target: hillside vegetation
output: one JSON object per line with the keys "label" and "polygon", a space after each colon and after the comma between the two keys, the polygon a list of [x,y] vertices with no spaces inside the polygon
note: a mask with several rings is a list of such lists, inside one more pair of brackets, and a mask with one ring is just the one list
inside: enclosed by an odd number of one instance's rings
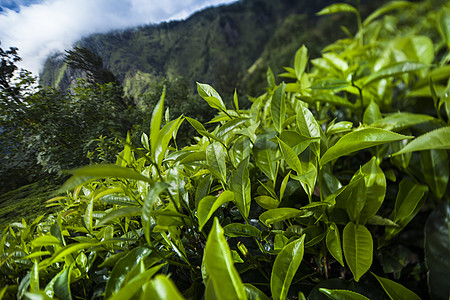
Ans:
{"label": "hillside vegetation", "polygon": [[[198,95],[214,114],[207,123],[167,109],[170,94],[188,90],[181,80],[163,80],[159,99],[146,102],[153,111],[119,141],[103,138],[101,145],[88,156],[95,163],[68,171],[71,176],[45,204],[53,210],[37,217],[10,223],[0,236],[0,298],[35,299],[303,299],[316,300],[449,299],[450,293],[448,282],[450,266],[450,153],[450,3],[427,0],[419,2],[389,1],[363,18],[356,7],[345,3],[333,4],[320,10],[318,15],[327,20],[336,14],[346,14],[358,30],[327,45],[318,58],[311,58],[308,46],[303,44],[295,51],[291,63],[280,75],[267,68],[264,81],[266,88],[245,107],[241,105],[242,96],[236,92],[227,99],[208,83],[196,83]],[[16,96],[40,113],[56,102],[50,100],[56,94],[73,113],[72,127],[86,118],[86,125],[95,125],[92,109],[104,104],[99,129],[107,127],[108,111],[131,120],[120,106],[126,98],[118,85],[93,83],[88,80],[80,82],[70,99],[45,89],[27,96],[19,93],[2,95],[14,107]],[[184,123],[195,132],[195,138],[185,145],[177,143],[187,135],[181,128]],[[1,56],[12,59],[16,56],[13,50]],[[15,116],[17,110],[11,109],[8,116]],[[154,98],[158,85],[149,97]]]}

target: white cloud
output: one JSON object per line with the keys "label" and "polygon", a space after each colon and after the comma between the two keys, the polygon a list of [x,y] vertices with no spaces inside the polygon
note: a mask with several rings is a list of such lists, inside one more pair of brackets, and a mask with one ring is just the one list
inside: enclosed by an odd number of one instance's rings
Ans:
{"label": "white cloud", "polygon": [[147,24],[156,23],[166,20],[175,20],[184,19],[194,12],[204,7],[233,2],[236,0],[45,0],[40,3],[27,6],[21,6],[19,12],[7,10],[0,14],[0,41],[3,49],[13,46],[19,48],[19,54],[23,60],[21,67],[30,70],[36,75],[42,70],[43,63],[48,56],[57,51],[63,51],[70,48],[78,40],[84,36],[94,33],[100,33],[112,30]]}

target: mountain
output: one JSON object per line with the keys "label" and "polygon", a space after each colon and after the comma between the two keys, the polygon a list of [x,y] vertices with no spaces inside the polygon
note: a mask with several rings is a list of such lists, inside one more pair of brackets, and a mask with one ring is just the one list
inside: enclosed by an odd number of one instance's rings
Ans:
{"label": "mountain", "polygon": [[[231,4],[208,8],[194,14],[184,21],[175,21],[112,32],[107,34],[94,34],[79,41],[76,45],[85,47],[102,57],[105,67],[112,71],[123,84],[127,93],[134,96],[144,93],[151,82],[164,77],[169,78],[180,76],[187,78],[195,87],[195,81],[209,83],[221,93],[229,96],[237,87],[240,92],[253,94],[261,91],[265,81],[263,77],[269,65],[276,74],[282,66],[290,66],[295,52],[302,44],[306,44],[312,56],[317,56],[324,45],[331,41],[343,36],[343,32],[337,29],[335,24],[352,26],[356,23],[353,16],[348,14],[336,15],[331,18],[318,18],[314,14],[334,1],[324,0],[309,1],[305,0],[242,0]],[[47,60],[43,71],[40,75],[41,85],[66,89],[74,79],[81,75],[66,66],[63,61],[63,54],[57,54]]]}

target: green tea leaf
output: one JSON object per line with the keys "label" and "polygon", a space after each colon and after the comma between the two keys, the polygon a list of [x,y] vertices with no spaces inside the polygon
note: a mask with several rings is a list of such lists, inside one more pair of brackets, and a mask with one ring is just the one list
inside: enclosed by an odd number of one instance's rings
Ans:
{"label": "green tea leaf", "polygon": [[425,261],[428,273],[428,278],[427,278],[430,294],[430,298],[435,299],[446,299],[450,294],[450,287],[448,283],[448,271],[450,267],[450,205],[447,201],[442,201],[429,215],[425,224],[425,238],[424,243],[425,257]]}
{"label": "green tea leaf", "polygon": [[363,274],[364,275],[369,269],[372,263],[373,255],[373,242],[372,237],[370,233],[366,227],[362,225],[356,225],[351,222],[345,226],[343,236],[343,246],[345,258],[354,278],[357,283]]}
{"label": "green tea leaf", "polygon": [[371,99],[370,103],[367,107],[364,113],[363,118],[363,123],[371,125],[370,124],[374,123],[379,120],[382,119],[382,116],[378,105]]}
{"label": "green tea leaf", "polygon": [[323,288],[319,288],[319,291],[326,295],[329,298],[335,300],[368,300],[370,299],[358,293],[352,291],[346,290],[340,290],[334,289],[334,290]]}
{"label": "green tea leaf", "polygon": [[106,224],[113,220],[122,218],[142,215],[142,208],[140,207],[123,207],[111,211],[109,212],[101,218],[97,226],[101,226]]}
{"label": "green tea leaf", "polygon": [[323,155],[320,160],[320,164],[323,165],[342,156],[347,155],[360,150],[387,143],[412,138],[411,136],[406,136],[382,129],[376,128],[364,128],[348,133],[338,140],[336,144],[328,149]]}
{"label": "green tea leaf", "polygon": [[408,1],[392,1],[385,4],[373,12],[364,20],[363,25],[363,26],[367,26],[368,25],[374,20],[380,16],[390,11],[398,9],[407,7],[412,5],[412,3]]}
{"label": "green tea leaf", "polygon": [[374,276],[378,281],[383,288],[384,290],[391,300],[420,300],[421,298],[419,297],[413,292],[398,283],[386,278],[380,277],[372,273]]}
{"label": "green tea leaf", "polygon": [[215,218],[213,226],[209,234],[205,247],[203,261],[207,274],[209,274],[208,280],[213,286],[218,299],[247,299],[245,289],[238,272],[234,266],[232,255],[222,229],[217,218]]}
{"label": "green tea leaf", "polygon": [[275,158],[276,156],[277,144],[271,141],[270,138],[276,136],[267,134],[265,135],[259,135],[256,140],[255,144],[252,150],[254,155],[255,162],[257,166],[270,180],[275,181],[277,176],[277,162]]}
{"label": "green tea leaf", "polygon": [[164,100],[166,91],[166,87],[164,86],[162,94],[159,101],[158,102],[155,106],[153,111],[151,120],[150,137],[151,154],[155,157],[155,151],[157,146],[159,142],[158,137],[160,130],[161,125],[164,106]]}
{"label": "green tea leaf", "polygon": [[308,60],[308,51],[305,45],[301,45],[303,46],[299,49],[298,49],[295,55],[294,67],[296,75],[298,80],[301,80],[301,78],[305,70]]}
{"label": "green tea leaf", "polygon": [[338,228],[335,223],[332,223],[329,228],[326,237],[326,243],[328,250],[333,257],[343,266],[344,266],[343,255],[341,243],[340,236]]}
{"label": "green tea leaf", "polygon": [[226,236],[233,237],[260,237],[261,235],[261,231],[255,227],[251,225],[238,223],[232,223],[223,227],[224,233]]}
{"label": "green tea leaf", "polygon": [[72,268],[72,264],[70,266],[66,268],[56,276],[56,279],[53,286],[54,294],[57,298],[62,299],[67,299],[71,300],[72,299],[70,286],[70,280]]}
{"label": "green tea leaf", "polygon": [[[143,285],[150,280],[151,277],[159,271],[164,264],[160,264],[145,271],[141,273],[134,277],[128,282],[108,300],[122,300],[135,299],[134,297],[137,292],[142,290]],[[150,299],[155,299],[154,297]]]}
{"label": "green tea leaf", "polygon": [[427,184],[430,188],[432,192],[436,195],[438,199],[441,199],[446,191],[449,180],[449,162],[447,152],[447,150],[437,149],[431,149],[431,150],[420,151],[421,163],[424,177]]}
{"label": "green tea leaf", "polygon": [[276,129],[279,134],[283,130],[282,126],[285,120],[286,109],[285,102],[285,90],[286,86],[284,82],[276,88],[273,93],[271,104],[271,114],[275,129]]}
{"label": "green tea leaf", "polygon": [[128,252],[125,256],[121,257],[115,265],[107,282],[105,293],[105,298],[109,298],[116,294],[120,289],[129,271],[133,269],[143,259],[151,253],[150,249],[141,246],[133,249]]}
{"label": "green tea leaf", "polygon": [[215,211],[221,206],[225,203],[229,202],[234,200],[235,196],[233,192],[226,190],[221,193],[218,197],[212,196],[207,196],[201,199],[198,205],[197,215],[199,220],[199,228],[201,231],[203,227]]}
{"label": "green tea leaf", "polygon": [[147,243],[151,246],[151,229],[150,231],[151,223],[151,213],[156,202],[159,196],[164,190],[168,188],[168,184],[160,182],[155,182],[153,186],[149,190],[145,198],[143,203],[141,220],[144,233]]}
{"label": "green tea leaf", "polygon": [[168,299],[179,300],[183,300],[184,298],[179,291],[175,284],[167,276],[163,275],[158,275],[145,286],[145,290],[141,299],[164,300]]}
{"label": "green tea leaf", "polygon": [[429,132],[417,137],[409,143],[401,150],[393,154],[393,156],[409,152],[418,151],[428,150],[433,149],[450,149],[450,126],[442,127],[438,129]]}
{"label": "green tea leaf", "polygon": [[301,162],[298,156],[292,148],[290,147],[284,142],[278,138],[277,138],[279,145],[281,151],[284,159],[291,169],[295,171],[298,174],[302,174],[303,170]]}
{"label": "green tea leaf", "polygon": [[304,210],[300,210],[292,208],[286,207],[282,207],[284,208],[280,208],[272,209],[263,213],[259,216],[260,221],[264,223],[265,225],[269,225],[277,222],[292,218],[296,218],[307,217],[312,215],[312,212],[311,212]]}
{"label": "green tea leaf", "polygon": [[251,184],[249,176],[249,157],[248,157],[240,162],[237,169],[231,173],[230,182],[230,187],[234,194],[234,200],[241,214],[247,219],[250,212],[251,196]]}
{"label": "green tea leaf", "polygon": [[421,123],[427,122],[435,120],[432,116],[405,112],[399,112],[387,116],[382,119],[377,120],[371,125],[375,127],[380,127],[387,130],[395,130],[399,131]]}
{"label": "green tea leaf", "polygon": [[248,300],[269,300],[269,297],[266,295],[260,290],[254,286],[246,283],[244,286]]}
{"label": "green tea leaf", "polygon": [[226,107],[221,97],[220,96],[210,85],[206,84],[198,83],[197,81],[197,90],[199,94],[211,107],[219,110],[220,111],[226,111]]}
{"label": "green tea leaf", "polygon": [[257,196],[256,198],[255,196],[255,201],[263,208],[268,210],[272,209],[277,208],[280,202],[276,199],[269,196]]}
{"label": "green tea leaf", "polygon": [[342,12],[350,12],[358,15],[359,14],[357,9],[354,7],[348,4],[342,3],[337,3],[326,7],[317,13],[317,15],[321,15],[332,14]]}
{"label": "green tea leaf", "polygon": [[36,248],[37,247],[48,246],[53,245],[57,245],[61,244],[60,240],[58,238],[51,235],[43,235],[45,236],[40,236],[31,241],[31,245]]}
{"label": "green tea leaf", "polygon": [[158,142],[153,151],[155,162],[156,163],[160,166],[162,162],[167,149],[169,143],[180,126],[183,120],[181,116],[178,119],[171,121],[168,123],[159,131],[157,139],[158,139]]}
{"label": "green tea leaf", "polygon": [[226,165],[225,159],[226,155],[226,151],[221,144],[217,142],[214,142],[206,147],[206,158],[209,169],[212,174],[218,179],[225,183],[227,182]]}
{"label": "green tea leaf", "polygon": [[93,198],[91,198],[88,205],[87,205],[84,216],[84,223],[88,231],[92,232],[93,224],[93,220],[92,216],[93,212]]}
{"label": "green tea leaf", "polygon": [[389,77],[399,75],[410,72],[413,72],[424,69],[429,67],[429,65],[420,62],[410,61],[406,61],[393,64],[386,66],[388,67],[383,68],[378,71],[373,73],[369,76],[368,76],[364,82],[364,87],[371,83],[380,79]]}
{"label": "green tea leaf", "polygon": [[303,258],[304,250],[304,246],[305,234],[302,237],[286,245],[280,252],[277,256],[274,263],[272,270],[270,284],[273,299],[278,300],[284,300],[286,297],[293,278]]}

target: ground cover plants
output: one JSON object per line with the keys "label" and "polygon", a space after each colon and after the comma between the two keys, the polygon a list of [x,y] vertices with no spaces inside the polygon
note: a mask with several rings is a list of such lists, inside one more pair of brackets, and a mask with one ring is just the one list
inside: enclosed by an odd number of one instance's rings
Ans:
{"label": "ground cover plants", "polygon": [[[450,222],[448,150],[450,146],[449,62],[450,58],[450,6],[427,1],[413,4],[406,1],[391,1],[362,20],[357,9],[349,4],[332,4],[318,14],[353,13],[359,31],[324,48],[322,57],[309,61],[307,46],[302,46],[296,53],[293,65],[277,78],[269,69],[267,73],[267,92],[253,99],[250,109],[241,109],[237,91],[229,106],[209,84],[198,83],[198,93],[216,113],[213,130],[207,130],[204,124],[187,116],[172,116],[164,107],[165,90],[153,111],[149,130],[142,134],[140,145],[131,142],[130,135],[122,141],[123,149],[117,156],[116,164],[99,164],[71,170],[72,177],[62,186],[58,195],[46,202],[49,206],[58,208],[58,212],[27,221],[12,223],[3,231],[0,246],[1,297],[24,299],[249,299],[449,299],[447,279],[450,257],[449,226]],[[198,134],[195,143],[179,149],[176,142],[182,122],[191,124]]]}

